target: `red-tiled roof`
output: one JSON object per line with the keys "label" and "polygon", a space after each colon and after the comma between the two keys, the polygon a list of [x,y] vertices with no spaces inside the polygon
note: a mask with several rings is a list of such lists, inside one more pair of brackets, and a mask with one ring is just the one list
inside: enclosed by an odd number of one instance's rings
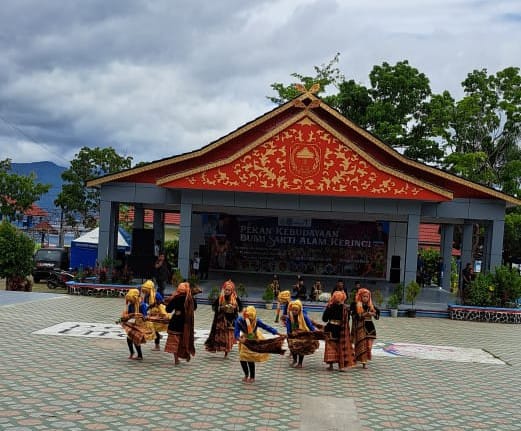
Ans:
{"label": "red-tiled roof", "polygon": [[[440,226],[437,224],[420,224],[419,233],[419,240],[418,249],[430,249],[439,251],[440,249],[441,236],[440,233]],[[460,256],[461,253],[460,250],[452,248],[452,256]]]}
{"label": "red-tiled roof", "polygon": [[49,216],[48,212],[41,208],[37,205],[36,204],[32,204],[32,206],[24,212],[25,215],[30,216],[43,217],[47,217]]}
{"label": "red-tiled roof", "polygon": [[[167,225],[180,225],[180,213],[174,213],[168,212],[163,214],[165,218],[164,223]],[[134,209],[130,208],[126,214],[120,213],[120,221],[133,222],[134,218]],[[153,223],[153,210],[145,209],[144,218],[144,223]]]}

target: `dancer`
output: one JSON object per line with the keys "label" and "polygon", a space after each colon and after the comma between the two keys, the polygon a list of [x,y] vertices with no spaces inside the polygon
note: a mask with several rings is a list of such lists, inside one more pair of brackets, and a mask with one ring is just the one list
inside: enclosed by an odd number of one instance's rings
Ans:
{"label": "dancer", "polygon": [[334,363],[338,363],[339,371],[345,371],[347,367],[352,367],[355,365],[353,348],[351,344],[349,328],[349,311],[348,307],[345,303],[346,299],[346,293],[342,290],[338,290],[333,293],[323,313],[322,320],[327,323],[323,331],[330,335],[326,338],[324,357],[324,361],[329,365],[328,370],[332,372]]}
{"label": "dancer", "polygon": [[208,338],[205,342],[205,349],[210,352],[224,352],[225,359],[235,343],[234,330],[235,321],[242,310],[242,304],[235,291],[235,285],[231,280],[227,280],[222,286],[219,297],[213,303],[212,308],[214,312],[214,316],[210,333]]}
{"label": "dancer", "polygon": [[264,340],[262,333],[257,329],[260,328],[272,334],[281,336],[276,329],[264,323],[261,319],[257,318],[256,309],[252,306],[248,306],[243,310],[243,315],[236,320],[234,334],[235,338],[239,343],[240,362],[244,375],[243,382],[252,384],[255,380],[255,362],[266,362],[269,358],[269,351],[262,353],[250,350],[246,345],[249,340]]}
{"label": "dancer", "polygon": [[318,340],[312,337],[310,331],[317,331],[311,320],[303,310],[301,300],[295,300],[290,302],[288,308],[288,317],[286,320],[286,325],[288,340],[288,345],[292,355],[293,361],[291,365],[296,368],[303,368],[303,363],[304,355],[308,355],[313,353],[318,349],[319,345]]}
{"label": "dancer", "polygon": [[274,274],[271,283],[275,299],[276,298],[277,298],[280,292],[280,286],[279,279],[277,274]]}
{"label": "dancer", "polygon": [[194,312],[197,308],[197,303],[192,296],[189,282],[182,282],[177,287],[176,291],[169,299],[166,308],[167,312],[172,313],[170,321],[168,325],[168,335],[165,347],[165,352],[174,354],[174,364],[178,365],[181,359],[185,359],[188,363],[195,354],[194,337]]}
{"label": "dancer", "polygon": [[356,294],[355,302],[351,303],[352,329],[352,338],[355,348],[355,360],[362,363],[364,369],[368,362],[373,358],[371,353],[373,344],[376,337],[376,329],[372,319],[374,317],[377,321],[380,316],[380,310],[372,304],[371,293],[367,288],[359,288]]}
{"label": "dancer", "polygon": [[[130,289],[125,296],[125,309],[119,322],[127,334],[127,343],[129,351],[129,359],[143,360],[141,345],[142,344],[146,343],[147,339],[154,339],[154,331],[145,321],[147,313],[147,306],[142,300],[140,293],[138,289]],[[134,347],[137,354],[137,356],[134,356]]]}
{"label": "dancer", "polygon": [[275,323],[279,322],[279,319],[285,326],[287,315],[288,305],[291,299],[291,293],[288,289],[284,291],[280,292],[277,298],[277,307],[276,312]]}
{"label": "dancer", "polygon": [[155,286],[152,280],[147,280],[141,287],[141,291],[144,297],[144,302],[148,305],[147,313],[149,321],[151,322],[155,333],[154,346],[153,351],[160,351],[160,341],[162,338],[161,332],[166,332],[170,316],[166,311],[166,308],[164,304],[164,299],[160,292],[155,290]]}

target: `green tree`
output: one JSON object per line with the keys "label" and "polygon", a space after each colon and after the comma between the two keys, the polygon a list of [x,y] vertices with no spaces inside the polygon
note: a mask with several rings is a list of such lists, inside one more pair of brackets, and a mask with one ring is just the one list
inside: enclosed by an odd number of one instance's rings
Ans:
{"label": "green tree", "polygon": [[[379,137],[382,141],[395,148],[403,150],[405,155],[414,159],[426,162],[438,162],[443,156],[443,149],[439,147],[437,134],[444,130],[449,119],[448,114],[452,99],[448,93],[440,95],[432,95],[428,78],[405,60],[392,65],[385,62],[380,66],[374,66],[369,76],[371,85],[369,88],[352,80],[346,80],[336,65],[338,61],[338,53],[331,62],[320,67],[315,67],[316,76],[312,77],[293,73],[292,76],[308,89],[315,83],[321,83],[321,91],[333,83],[339,93],[323,97],[324,101],[355,123]],[[279,82],[271,85],[280,97],[268,97],[272,102],[280,104],[297,97],[300,93],[293,85],[285,86]]]}
{"label": "green tree", "polygon": [[443,141],[449,154],[444,161],[444,166],[452,172],[471,180],[502,191],[517,197],[521,197],[521,152],[519,145],[521,134],[521,78],[518,67],[510,67],[489,76],[486,69],[474,70],[462,83],[466,95],[461,100],[455,103],[452,118]]}
{"label": "green tree", "polygon": [[15,218],[16,214],[22,213],[28,209],[36,201],[44,194],[49,191],[51,185],[38,183],[34,174],[26,176],[16,174],[11,172],[11,163],[10,159],[6,159],[0,162],[0,214],[11,220]]}
{"label": "green tree", "polygon": [[[339,83],[345,80],[337,66],[339,59],[339,54],[338,52],[329,63],[318,66],[314,66],[315,76],[307,76],[297,73],[292,73],[291,77],[296,78],[298,81],[286,86],[281,83],[275,83],[271,84],[271,88],[277,92],[278,97],[266,97],[271,101],[277,105],[281,105],[299,96],[301,93],[295,86],[295,84],[302,84],[309,91],[313,85],[318,84],[320,85],[317,95],[325,93],[327,87],[331,85],[338,87]],[[323,100],[332,106],[336,106],[336,96],[324,96]]]}
{"label": "green tree", "polygon": [[86,227],[94,227],[96,224],[96,216],[99,212],[99,206],[100,194],[99,189],[86,187],[86,182],[97,177],[117,172],[131,167],[132,157],[125,157],[118,155],[114,149],[110,147],[102,149],[98,147],[91,149],[84,146],[71,162],[71,167],[62,173],[63,184],[62,189],[55,201],[55,205],[61,208],[69,224],[73,226],[76,225],[76,220],[78,216]]}
{"label": "green tree", "polygon": [[516,212],[505,215],[505,223],[504,238],[503,253],[504,261],[509,263],[513,261],[513,259],[521,259],[521,213]]}
{"label": "green tree", "polygon": [[0,278],[6,278],[6,290],[31,290],[32,286],[26,278],[32,273],[33,265],[34,241],[25,234],[19,231],[10,223],[5,220],[0,223]]}

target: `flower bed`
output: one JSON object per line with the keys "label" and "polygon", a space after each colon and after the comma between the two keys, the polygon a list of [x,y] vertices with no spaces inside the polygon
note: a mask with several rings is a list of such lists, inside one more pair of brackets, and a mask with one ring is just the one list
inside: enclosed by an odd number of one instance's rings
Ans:
{"label": "flower bed", "polygon": [[521,308],[503,308],[489,307],[469,306],[448,304],[449,318],[453,320],[461,320],[498,323],[521,324]]}
{"label": "flower bed", "polygon": [[76,295],[101,296],[111,296],[116,297],[121,296],[125,296],[128,291],[133,288],[139,289],[140,285],[105,284],[103,284],[92,282],[79,282],[71,281],[66,283],[68,293]]}

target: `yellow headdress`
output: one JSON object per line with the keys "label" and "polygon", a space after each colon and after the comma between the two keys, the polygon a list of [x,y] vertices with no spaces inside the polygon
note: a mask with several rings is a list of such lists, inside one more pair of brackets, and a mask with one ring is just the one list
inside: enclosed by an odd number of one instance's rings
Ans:
{"label": "yellow headdress", "polygon": [[141,289],[142,293],[147,297],[148,303],[151,306],[155,304],[155,296],[156,298],[155,290],[155,286],[153,281],[151,280],[147,280],[142,284]]}
{"label": "yellow headdress", "polygon": [[243,314],[243,316],[245,320],[247,327],[247,337],[250,338],[254,337],[254,334],[256,330],[256,310],[254,306],[248,306],[244,309]]}
{"label": "yellow headdress", "polygon": [[[125,296],[126,304],[126,306],[129,304],[132,304],[134,308],[134,313],[139,313],[140,309],[139,305],[140,301],[140,293],[138,289],[132,288],[133,289],[129,289],[129,290]],[[127,307],[126,307],[125,312],[127,311]]]}
{"label": "yellow headdress", "polygon": [[278,296],[278,301],[281,303],[289,303],[289,302],[291,298],[291,293],[289,290],[285,290],[285,291],[280,292]]}
{"label": "yellow headdress", "polygon": [[[292,322],[293,324],[296,318],[298,325],[298,329],[302,330],[309,331],[309,327],[307,325],[305,321],[304,315],[302,311],[303,307],[300,300],[295,300],[290,302],[288,306],[288,313],[291,324]],[[292,310],[299,310],[296,317],[292,312]]]}

